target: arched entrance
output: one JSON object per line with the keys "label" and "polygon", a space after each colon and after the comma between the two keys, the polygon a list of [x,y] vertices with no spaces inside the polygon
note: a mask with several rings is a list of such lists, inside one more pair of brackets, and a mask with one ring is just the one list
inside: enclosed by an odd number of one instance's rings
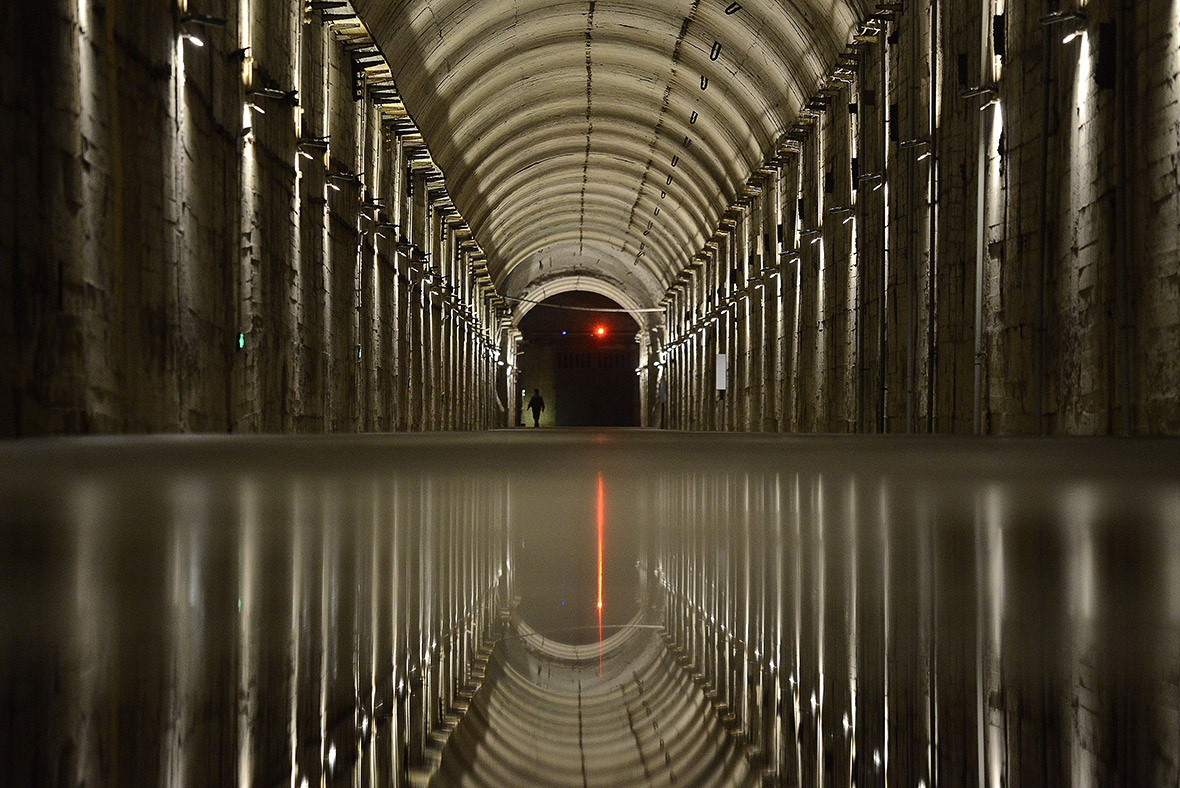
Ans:
{"label": "arched entrance", "polygon": [[638,341],[640,326],[631,315],[620,310],[619,303],[598,293],[571,291],[555,295],[534,306],[519,321],[518,328],[522,336],[518,364],[520,371],[519,423],[532,427],[533,419],[526,406],[537,389],[546,402],[539,425],[563,427],[594,426],[639,426],[639,379],[635,371],[639,365],[640,349]]}

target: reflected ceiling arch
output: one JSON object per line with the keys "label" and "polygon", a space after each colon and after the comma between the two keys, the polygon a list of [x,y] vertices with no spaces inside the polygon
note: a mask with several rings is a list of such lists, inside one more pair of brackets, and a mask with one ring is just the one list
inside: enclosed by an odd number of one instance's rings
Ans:
{"label": "reflected ceiling arch", "polygon": [[594,260],[602,278],[629,292],[634,303],[653,306],[708,238],[751,174],[769,157],[873,4],[864,0],[667,0],[644,4],[614,0],[554,2],[540,0],[355,0],[354,5],[388,60],[402,97],[445,177],[451,197],[486,253],[492,279],[520,290],[531,286],[538,256],[563,257],[572,239],[581,239],[580,260]]}

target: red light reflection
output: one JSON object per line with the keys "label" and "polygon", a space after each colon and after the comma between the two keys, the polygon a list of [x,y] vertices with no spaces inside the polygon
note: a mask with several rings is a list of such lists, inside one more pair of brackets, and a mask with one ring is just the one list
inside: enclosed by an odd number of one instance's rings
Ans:
{"label": "red light reflection", "polygon": [[603,567],[604,502],[604,487],[601,473],[599,473],[597,483],[597,597],[598,626],[600,661],[599,670],[600,676],[602,671],[602,629],[603,595],[602,587]]}

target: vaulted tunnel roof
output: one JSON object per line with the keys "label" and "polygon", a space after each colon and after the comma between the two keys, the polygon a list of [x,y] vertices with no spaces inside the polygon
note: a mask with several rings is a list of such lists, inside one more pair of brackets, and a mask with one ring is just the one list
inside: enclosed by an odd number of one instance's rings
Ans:
{"label": "vaulted tunnel roof", "polygon": [[445,176],[451,196],[489,257],[489,271],[501,292],[513,297],[571,289],[570,280],[600,280],[598,292],[625,293],[631,304],[655,305],[691,256],[703,246],[747,179],[767,159],[869,9],[865,0],[661,0],[654,2],[515,0],[355,0],[357,10],[388,59],[402,97]]}

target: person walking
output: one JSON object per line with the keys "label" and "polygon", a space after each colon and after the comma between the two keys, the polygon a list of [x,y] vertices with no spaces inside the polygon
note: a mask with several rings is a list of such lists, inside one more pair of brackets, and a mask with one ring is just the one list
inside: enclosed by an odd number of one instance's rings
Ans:
{"label": "person walking", "polygon": [[532,413],[534,421],[534,427],[538,427],[540,414],[545,410],[545,403],[540,394],[539,389],[535,389],[535,393],[529,402],[527,407]]}

